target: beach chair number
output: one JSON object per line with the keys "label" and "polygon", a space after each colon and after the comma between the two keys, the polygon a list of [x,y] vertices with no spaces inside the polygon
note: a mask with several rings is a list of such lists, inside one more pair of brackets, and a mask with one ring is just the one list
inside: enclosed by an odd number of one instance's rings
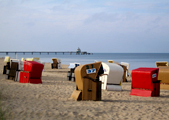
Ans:
{"label": "beach chair number", "polygon": [[88,69],[86,70],[87,74],[89,74],[96,73],[96,69],[94,68],[90,69]]}
{"label": "beach chair number", "polygon": [[156,77],[156,73],[152,75],[152,78],[155,78]]}

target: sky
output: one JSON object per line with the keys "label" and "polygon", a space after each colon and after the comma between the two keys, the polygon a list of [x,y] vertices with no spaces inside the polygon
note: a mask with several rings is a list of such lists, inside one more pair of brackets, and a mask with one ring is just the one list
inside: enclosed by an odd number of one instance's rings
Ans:
{"label": "sky", "polygon": [[91,52],[96,53],[169,53],[169,0],[0,0],[0,51],[75,51],[79,47],[83,51]]}

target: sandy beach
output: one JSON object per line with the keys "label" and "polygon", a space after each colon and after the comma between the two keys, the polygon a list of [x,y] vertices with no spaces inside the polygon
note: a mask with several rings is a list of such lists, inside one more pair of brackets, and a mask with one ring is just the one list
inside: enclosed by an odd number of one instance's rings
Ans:
{"label": "sandy beach", "polygon": [[165,120],[169,119],[169,91],[165,90],[160,90],[160,97],[148,97],[130,96],[131,84],[131,80],[128,82],[122,83],[122,87],[123,91],[108,91],[102,90],[102,101],[76,101],[70,98],[71,95],[75,89],[75,82],[67,81],[67,77],[68,65],[62,65],[62,69],[51,69],[50,63],[46,63],[44,70],[42,74],[42,84],[29,84],[31,83],[24,84],[10,80],[5,79],[5,75],[2,74],[3,68],[4,63],[2,58],[0,58],[0,82],[1,104],[2,110],[5,111],[5,117],[9,120],[83,120],[81,119],[88,120],[96,119],[99,120],[127,120],[125,119],[132,120]]}

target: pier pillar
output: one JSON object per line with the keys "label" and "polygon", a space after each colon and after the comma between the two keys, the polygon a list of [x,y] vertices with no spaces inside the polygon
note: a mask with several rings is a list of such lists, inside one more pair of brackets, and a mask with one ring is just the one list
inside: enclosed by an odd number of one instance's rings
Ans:
{"label": "pier pillar", "polygon": [[41,52],[39,52],[40,54],[41,56]]}
{"label": "pier pillar", "polygon": [[6,55],[8,55],[8,52],[6,52]]}
{"label": "pier pillar", "polygon": [[25,55],[25,52],[22,53]]}
{"label": "pier pillar", "polygon": [[49,52],[46,53],[49,55]]}
{"label": "pier pillar", "polygon": [[33,56],[33,51],[32,54]]}
{"label": "pier pillar", "polygon": [[58,52],[55,52],[55,56],[57,53]]}

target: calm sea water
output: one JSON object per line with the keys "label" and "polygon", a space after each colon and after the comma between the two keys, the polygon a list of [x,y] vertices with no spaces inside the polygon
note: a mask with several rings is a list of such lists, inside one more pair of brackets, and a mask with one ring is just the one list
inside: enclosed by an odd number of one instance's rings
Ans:
{"label": "calm sea water", "polygon": [[23,53],[19,53],[15,55],[14,53],[9,53],[8,55],[0,53],[0,57],[10,56],[12,58],[18,58],[16,59],[26,58],[39,57],[41,61],[46,62],[52,62],[52,58],[57,58],[61,59],[62,64],[67,64],[75,62],[82,64],[92,63],[96,61],[100,61],[107,62],[108,60],[112,60],[116,61],[120,63],[121,62],[126,62],[130,64],[130,70],[140,67],[156,67],[155,62],[158,61],[169,61],[169,53],[93,53],[93,55],[79,55],[71,54],[73,55],[68,54],[64,54],[64,55],[61,53],[54,55],[56,54],[50,54],[44,53],[40,55],[39,53],[34,53],[33,55],[30,53],[26,53],[24,56]]}

